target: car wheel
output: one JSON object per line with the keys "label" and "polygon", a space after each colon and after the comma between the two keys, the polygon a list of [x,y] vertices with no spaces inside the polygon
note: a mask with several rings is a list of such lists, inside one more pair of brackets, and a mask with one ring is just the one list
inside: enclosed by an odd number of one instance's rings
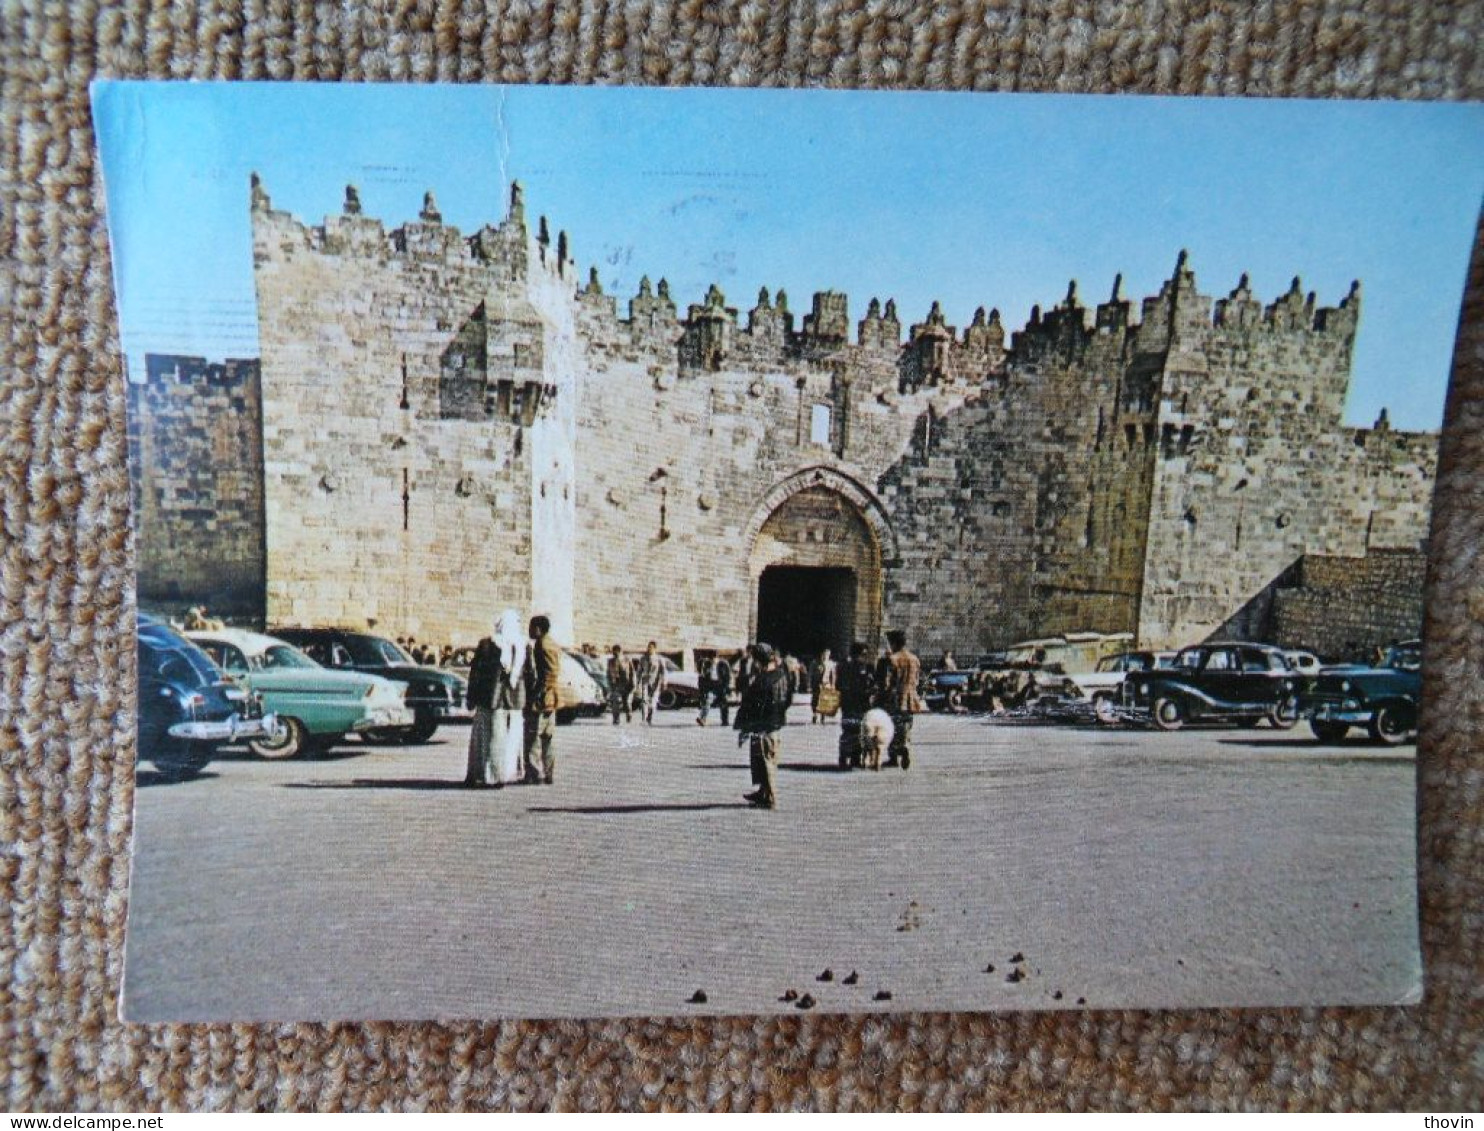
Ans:
{"label": "car wheel", "polygon": [[657,707],[662,710],[673,710],[678,708],[680,704],[678,693],[670,688],[666,687],[661,690],[657,698]]}
{"label": "car wheel", "polygon": [[402,731],[403,743],[411,745],[419,745],[427,743],[435,734],[439,725],[439,720],[437,714],[424,708],[418,708],[415,713],[415,723]]}
{"label": "car wheel", "polygon": [[577,716],[577,710],[570,708],[562,708],[555,711],[555,721],[557,725],[566,726],[572,724]]}
{"label": "car wheel", "polygon": [[945,696],[944,703],[944,710],[951,713],[961,713],[965,708],[965,694],[962,689],[956,688],[948,691]]}
{"label": "car wheel", "polygon": [[281,760],[295,757],[301,753],[307,745],[308,735],[303,723],[292,717],[280,716],[275,732],[267,738],[249,742],[249,748],[257,757],[272,760]]}
{"label": "car wheel", "polygon": [[1310,728],[1319,742],[1326,743],[1337,743],[1344,740],[1349,730],[1349,725],[1341,722],[1313,719],[1310,723]]}
{"label": "car wheel", "polygon": [[1092,706],[1094,717],[1099,723],[1110,724],[1117,722],[1118,718],[1113,694],[1105,693],[1098,693],[1092,697]]}
{"label": "car wheel", "polygon": [[1293,728],[1299,720],[1297,700],[1290,698],[1277,705],[1267,716],[1270,723],[1275,729],[1286,730]]}
{"label": "car wheel", "polygon": [[160,746],[143,759],[152,763],[156,771],[164,778],[171,781],[184,781],[198,776],[215,753],[214,746],[166,737]]}
{"label": "car wheel", "polygon": [[1377,709],[1369,724],[1368,729],[1373,740],[1388,746],[1398,745],[1404,741],[1409,730],[1408,721],[1396,706],[1386,705]]}
{"label": "car wheel", "polygon": [[1187,720],[1187,713],[1184,705],[1179,699],[1171,697],[1159,697],[1154,702],[1151,712],[1152,721],[1157,728],[1164,731],[1175,731],[1180,729]]}

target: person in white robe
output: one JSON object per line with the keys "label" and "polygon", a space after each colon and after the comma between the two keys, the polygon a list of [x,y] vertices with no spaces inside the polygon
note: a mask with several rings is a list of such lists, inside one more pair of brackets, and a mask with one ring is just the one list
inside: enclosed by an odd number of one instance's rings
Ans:
{"label": "person in white robe", "polygon": [[522,677],[527,643],[520,616],[513,610],[506,610],[499,618],[494,636],[480,641],[471,668],[468,687],[468,701],[474,712],[464,784],[473,788],[488,787],[499,788],[523,778],[523,710],[525,693]]}

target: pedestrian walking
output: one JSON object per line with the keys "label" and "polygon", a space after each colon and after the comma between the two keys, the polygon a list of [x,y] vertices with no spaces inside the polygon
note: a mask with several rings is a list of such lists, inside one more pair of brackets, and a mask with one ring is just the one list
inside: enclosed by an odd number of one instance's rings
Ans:
{"label": "pedestrian walking", "polygon": [[791,654],[785,654],[784,663],[790,677],[791,695],[808,693],[810,689],[809,683],[810,673],[808,665]]}
{"label": "pedestrian walking", "polygon": [[841,732],[838,747],[840,767],[853,768],[862,766],[860,740],[863,716],[872,708],[877,690],[875,671],[868,659],[869,650],[864,643],[858,642],[851,645],[849,657],[839,668],[837,675],[840,698]]}
{"label": "pedestrian walking", "polygon": [[730,700],[733,684],[733,676],[732,667],[724,655],[717,655],[712,662],[711,675],[711,690],[713,703],[719,710],[722,727],[730,726]]}
{"label": "pedestrian walking", "polygon": [[635,681],[634,667],[632,661],[625,657],[619,644],[614,644],[607,662],[608,694],[608,703],[612,716],[614,725],[619,725],[619,717],[622,713],[625,722],[631,722],[632,700]]}
{"label": "pedestrian walking", "polygon": [[465,781],[465,786],[499,788],[519,781],[522,776],[523,725],[522,716],[525,699],[524,667],[527,648],[518,615],[514,610],[507,610],[499,616],[494,637],[482,639],[477,646],[469,677],[468,702],[474,708]]}
{"label": "pedestrian walking", "polygon": [[906,634],[898,629],[888,633],[889,654],[882,662],[882,685],[878,704],[887,711],[894,726],[887,765],[899,765],[905,770],[911,766],[911,735],[913,715],[925,709],[917,689],[921,670],[919,658],[906,647]]}
{"label": "pedestrian walking", "polygon": [[755,673],[755,666],[750,649],[744,648],[738,660],[734,675],[734,685],[739,696],[745,693],[747,687]]}
{"label": "pedestrian walking", "polygon": [[811,702],[811,724],[825,723],[834,711],[821,711],[820,706],[821,692],[826,688],[837,692],[837,664],[832,658],[831,650],[826,647],[810,665],[809,678]]}
{"label": "pedestrian walking", "polygon": [[656,641],[649,641],[644,652],[634,664],[635,692],[642,718],[646,724],[652,725],[657,702],[664,685],[665,675],[664,662],[657,652]]}
{"label": "pedestrian walking", "polygon": [[747,686],[737,713],[735,726],[739,733],[739,745],[746,741],[750,742],[750,769],[755,790],[744,796],[755,807],[772,810],[777,806],[776,776],[781,746],[779,732],[785,725],[789,696],[787,675],[773,650],[766,644],[753,645],[756,674]]}
{"label": "pedestrian walking", "polygon": [[697,688],[699,699],[699,709],[697,719],[697,725],[706,726],[713,693],[712,676],[712,658],[708,656],[701,659],[699,663],[697,681]]}
{"label": "pedestrian walking", "polygon": [[532,642],[528,652],[525,668],[526,690],[524,741],[525,781],[531,784],[553,784],[555,760],[554,740],[556,716],[558,705],[558,682],[562,653],[550,636],[550,620],[541,614],[531,618],[528,631]]}

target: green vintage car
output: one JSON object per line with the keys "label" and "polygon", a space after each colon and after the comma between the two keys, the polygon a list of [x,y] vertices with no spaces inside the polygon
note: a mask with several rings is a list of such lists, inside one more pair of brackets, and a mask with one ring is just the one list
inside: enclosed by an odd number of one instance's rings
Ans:
{"label": "green vintage car", "polygon": [[243,630],[223,629],[187,633],[228,675],[259,695],[278,720],[276,731],[268,737],[254,740],[248,746],[261,758],[286,759],[305,751],[325,750],[343,740],[348,733],[412,725],[415,716],[405,702],[406,686],[377,676],[326,669],[293,646],[277,638]]}
{"label": "green vintage car", "polygon": [[1373,666],[1346,665],[1323,668],[1309,693],[1301,703],[1301,712],[1309,717],[1311,729],[1320,743],[1335,743],[1344,740],[1353,726],[1364,728],[1375,742],[1385,745],[1399,745],[1418,729],[1421,683],[1421,641],[1408,639],[1386,647]]}

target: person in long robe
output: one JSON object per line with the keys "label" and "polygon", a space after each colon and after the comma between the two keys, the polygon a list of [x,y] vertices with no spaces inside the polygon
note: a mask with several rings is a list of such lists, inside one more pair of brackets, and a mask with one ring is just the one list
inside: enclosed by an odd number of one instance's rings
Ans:
{"label": "person in long robe", "polygon": [[521,675],[525,661],[526,641],[519,615],[513,610],[506,610],[499,618],[494,636],[481,640],[476,650],[469,677],[468,700],[474,711],[465,781],[466,786],[499,788],[522,779],[524,685]]}
{"label": "person in long robe", "polygon": [[503,785],[520,782],[524,775],[524,735],[523,712],[525,704],[525,687],[523,675],[527,645],[527,639],[520,615],[514,609],[506,609],[499,619],[496,639],[499,649],[500,671],[495,700],[492,746],[496,752],[498,779]]}

